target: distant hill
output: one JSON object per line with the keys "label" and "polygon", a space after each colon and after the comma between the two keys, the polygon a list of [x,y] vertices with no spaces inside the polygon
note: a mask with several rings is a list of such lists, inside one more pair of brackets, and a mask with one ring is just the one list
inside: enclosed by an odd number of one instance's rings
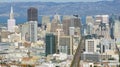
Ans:
{"label": "distant hill", "polygon": [[[104,14],[115,14],[120,15],[120,0],[115,0],[113,1],[108,1],[92,2],[74,2],[62,3],[46,2],[15,2],[13,6],[14,8],[14,10],[16,17],[26,17],[27,13],[27,9],[32,6],[33,8],[33,6],[37,8],[38,8],[39,12],[39,15],[55,15],[53,14],[57,13],[61,15],[70,15],[77,14],[82,16],[89,15]],[[0,3],[0,5],[3,5],[1,6],[0,7],[0,16],[8,16],[10,11],[10,7],[11,3]]]}

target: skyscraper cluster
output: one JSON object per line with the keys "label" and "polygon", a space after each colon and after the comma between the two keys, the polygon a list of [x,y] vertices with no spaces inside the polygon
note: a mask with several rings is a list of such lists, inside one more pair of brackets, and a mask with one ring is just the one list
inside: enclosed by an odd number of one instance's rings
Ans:
{"label": "skyscraper cluster", "polygon": [[[86,22],[83,23],[81,17],[78,15],[62,15],[56,14],[53,16],[52,17],[48,15],[42,16],[41,25],[41,27],[38,27],[38,9],[34,7],[32,7],[28,8],[27,12],[27,20],[24,24],[20,24],[16,25],[16,20],[15,22],[14,16],[13,7],[11,7],[10,16],[9,20],[8,18],[7,30],[2,29],[0,35],[0,41],[3,42],[10,42],[8,43],[12,44],[12,48],[14,47],[16,49],[13,49],[14,51],[17,49],[21,51],[20,55],[18,55],[18,53],[16,58],[19,60],[23,58],[24,62],[20,61],[18,61],[24,63],[26,58],[29,59],[33,58],[32,60],[36,61],[35,62],[31,61],[28,62],[37,63],[40,58],[40,56],[44,56],[47,60],[45,61],[52,61],[50,62],[58,61],[62,62],[65,61],[65,62],[74,60],[73,56],[79,56],[75,54],[81,52],[79,53],[81,54],[80,57],[78,57],[83,64],[79,64],[84,66],[85,63],[92,63],[93,65],[97,65],[97,63],[104,63],[101,65],[105,66],[104,62],[107,61],[108,64],[112,63],[110,59],[114,60],[115,63],[118,63],[119,59],[118,51],[120,43],[120,37],[119,32],[120,34],[120,27],[119,29],[120,23],[119,17],[118,19],[115,19],[108,15],[102,15],[86,16]],[[82,37],[83,38],[85,38],[84,43],[81,42]],[[79,49],[80,44],[81,45],[83,45],[82,49]],[[10,54],[9,56],[13,56],[12,57],[14,56]],[[72,62],[68,62],[71,63],[72,65]],[[67,67],[70,67],[70,63],[69,66]],[[15,52],[10,52],[13,53]],[[72,55],[72,60],[71,58]]]}

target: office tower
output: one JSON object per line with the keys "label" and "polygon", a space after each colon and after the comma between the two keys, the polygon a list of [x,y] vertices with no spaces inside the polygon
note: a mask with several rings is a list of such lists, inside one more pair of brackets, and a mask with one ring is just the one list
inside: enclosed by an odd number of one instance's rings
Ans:
{"label": "office tower", "polygon": [[75,27],[74,35],[81,35],[80,32],[81,32],[80,28],[82,23],[81,22],[80,17],[77,16],[79,15],[73,15],[73,17],[71,19],[71,27]]}
{"label": "office tower", "polygon": [[50,32],[51,30],[51,23],[47,23],[46,27],[47,26],[46,28],[46,32]]}
{"label": "office tower", "polygon": [[94,34],[94,20],[92,16],[87,16],[86,19],[86,34],[89,35]]}
{"label": "office tower", "polygon": [[86,24],[94,24],[94,20],[92,16],[87,16],[86,19]]}
{"label": "office tower", "polygon": [[108,26],[109,22],[109,15],[102,15],[102,23],[106,23]]}
{"label": "office tower", "polygon": [[50,16],[42,16],[42,25],[47,25],[45,24],[50,23]]}
{"label": "office tower", "polygon": [[7,25],[8,29],[9,32],[14,32],[15,30],[14,31],[15,24],[16,20],[15,22],[14,16],[13,7],[11,6],[10,19],[9,17]]}
{"label": "office tower", "polygon": [[52,20],[51,27],[51,32],[55,33],[57,28],[58,28],[58,24],[60,24],[60,17],[57,13]]}
{"label": "office tower", "polygon": [[118,39],[119,37],[120,39],[120,21],[119,20],[115,20],[114,33],[114,37]]}
{"label": "office tower", "polygon": [[46,56],[52,54],[56,53],[56,46],[57,42],[56,44],[57,40],[56,42],[56,36],[53,34],[46,34],[45,38],[46,48],[45,53],[46,51]]}
{"label": "office tower", "polygon": [[63,16],[63,21],[62,19],[63,26],[63,30],[65,35],[69,35],[69,28],[71,25],[71,16]]}
{"label": "office tower", "polygon": [[75,27],[69,27],[69,34],[70,36],[75,35]]}
{"label": "office tower", "polygon": [[94,30],[94,34],[96,34],[101,37],[103,37],[107,39],[110,39],[110,34],[109,21],[109,16],[107,15],[96,15],[95,17]]}
{"label": "office tower", "polygon": [[114,15],[112,15],[109,19],[109,21],[110,33],[111,38],[114,39],[114,31],[115,19]]}
{"label": "office tower", "polygon": [[61,53],[65,53],[69,55],[72,55],[73,53],[73,37],[71,36],[60,36],[59,39],[59,50]]}
{"label": "office tower", "polygon": [[49,25],[50,21],[50,17],[48,16],[42,16],[42,26],[45,31],[47,27],[47,25]]}
{"label": "office tower", "polygon": [[20,30],[21,34],[21,37],[22,41],[30,41],[30,32],[29,31],[30,27],[28,23],[26,23],[22,25],[19,25]]}
{"label": "office tower", "polygon": [[86,39],[85,42],[85,51],[88,52],[97,53],[95,52],[99,53],[100,49],[100,47],[96,47],[100,45],[99,42],[100,44],[100,40],[98,39]]}
{"label": "office tower", "polygon": [[30,30],[30,42],[37,42],[37,21],[29,21],[30,28],[29,32]]}
{"label": "office tower", "polygon": [[81,24],[80,16],[79,18],[78,15],[73,15],[72,19],[71,20],[71,25],[72,25],[76,28],[80,27],[78,28],[80,28]]}
{"label": "office tower", "polygon": [[30,21],[38,21],[38,10],[36,8],[32,7],[30,7],[27,11],[27,20]]}

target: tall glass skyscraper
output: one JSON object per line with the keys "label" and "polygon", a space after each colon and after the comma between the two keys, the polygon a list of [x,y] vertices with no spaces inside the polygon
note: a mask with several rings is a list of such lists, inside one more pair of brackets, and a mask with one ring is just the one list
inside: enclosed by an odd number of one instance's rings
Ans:
{"label": "tall glass skyscraper", "polygon": [[46,51],[46,56],[50,54],[52,54],[56,53],[56,43],[57,45],[56,40],[56,36],[53,34],[46,34],[45,42],[46,44],[46,49],[45,53]]}

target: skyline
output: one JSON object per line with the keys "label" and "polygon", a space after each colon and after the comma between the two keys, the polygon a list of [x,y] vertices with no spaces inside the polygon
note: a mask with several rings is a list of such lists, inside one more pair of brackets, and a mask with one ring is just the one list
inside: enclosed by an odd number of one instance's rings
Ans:
{"label": "skyline", "polygon": [[0,0],[0,2],[34,2],[38,1],[45,2],[91,2],[104,1],[113,1],[111,0]]}

